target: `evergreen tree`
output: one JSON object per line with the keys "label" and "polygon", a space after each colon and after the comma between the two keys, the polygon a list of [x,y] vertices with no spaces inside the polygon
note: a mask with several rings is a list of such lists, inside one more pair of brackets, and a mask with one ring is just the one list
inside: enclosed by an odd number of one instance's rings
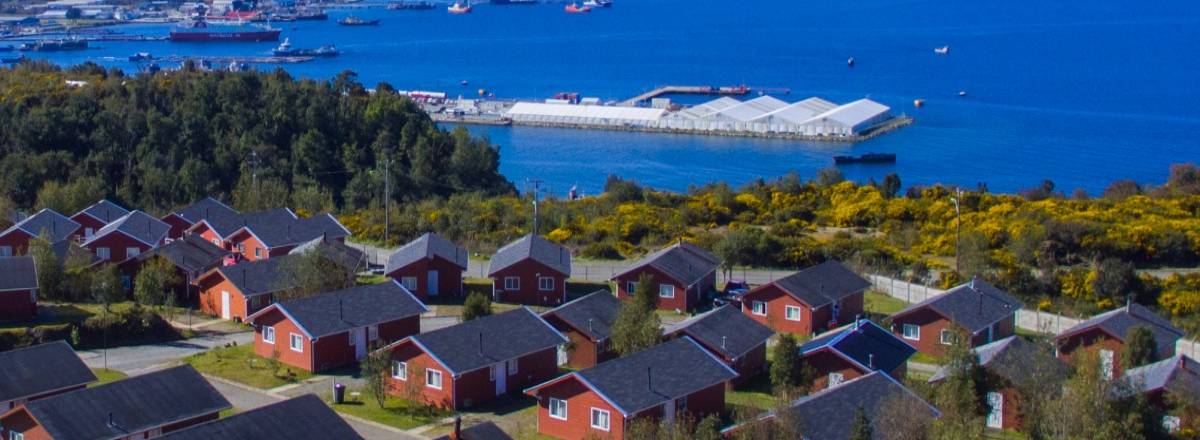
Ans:
{"label": "evergreen tree", "polygon": [[853,422],[851,426],[851,431],[849,440],[873,440],[872,428],[869,421],[866,416],[864,408],[860,405],[856,409]]}
{"label": "evergreen tree", "polygon": [[492,311],[491,300],[487,295],[479,292],[472,292],[467,298],[464,303],[462,319],[468,321],[478,318],[491,315]]}
{"label": "evergreen tree", "polygon": [[800,361],[799,345],[793,335],[786,333],[782,333],[772,350],[772,359],[770,367],[770,380],[776,394],[785,396],[791,394],[797,387],[801,386]]}
{"label": "evergreen tree", "polygon": [[661,338],[661,322],[655,311],[656,298],[650,277],[644,274],[639,279],[635,291],[634,298],[623,302],[612,327],[611,345],[614,350],[621,355],[625,355],[649,348],[659,343]]}
{"label": "evergreen tree", "polygon": [[173,297],[172,289],[181,282],[173,264],[169,261],[160,257],[153,257],[143,262],[134,280],[134,297],[140,304],[151,305],[163,305],[167,303],[169,298]]}
{"label": "evergreen tree", "polygon": [[951,344],[947,346],[945,356],[947,360],[946,368],[946,377],[937,387],[934,394],[934,404],[943,414],[933,423],[932,438],[940,440],[957,440],[984,439],[985,427],[979,387],[982,386],[977,356],[969,347],[969,334],[960,328],[955,328]]}
{"label": "evergreen tree", "polygon": [[1136,326],[1131,328],[1126,332],[1125,341],[1121,358],[1125,369],[1133,368],[1145,365],[1153,362],[1158,359],[1158,352],[1154,336],[1151,330],[1144,326]]}
{"label": "evergreen tree", "polygon": [[41,236],[30,238],[29,243],[28,255],[32,257],[35,265],[40,295],[48,299],[59,301],[67,300],[65,293],[65,271],[57,255],[53,250],[50,243],[48,234],[44,232]]}
{"label": "evergreen tree", "polygon": [[94,270],[91,276],[91,297],[94,302],[102,304],[105,311],[108,311],[111,303],[123,301],[126,295],[116,266],[111,264],[105,264]]}

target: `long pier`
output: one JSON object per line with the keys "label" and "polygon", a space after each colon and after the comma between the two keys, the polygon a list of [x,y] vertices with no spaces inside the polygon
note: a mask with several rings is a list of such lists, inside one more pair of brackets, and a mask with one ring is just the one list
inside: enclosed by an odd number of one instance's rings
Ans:
{"label": "long pier", "polygon": [[693,86],[669,85],[667,86],[662,86],[636,96],[620,103],[620,105],[627,106],[635,106],[642,102],[648,101],[659,96],[669,94],[695,94],[718,95],[744,95],[750,92],[750,88],[746,86],[727,86],[723,87],[705,86]]}

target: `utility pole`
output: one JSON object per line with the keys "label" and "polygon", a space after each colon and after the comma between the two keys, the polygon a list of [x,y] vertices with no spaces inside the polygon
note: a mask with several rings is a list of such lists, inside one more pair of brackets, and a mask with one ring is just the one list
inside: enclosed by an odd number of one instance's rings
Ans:
{"label": "utility pole", "polygon": [[252,150],[252,190],[256,199],[258,195],[257,178],[257,172],[259,160],[257,154],[256,150]]}
{"label": "utility pole", "polygon": [[963,192],[961,188],[955,188],[955,195],[950,198],[954,205],[956,216],[956,240],[955,245],[956,249],[955,256],[955,272],[961,275],[960,262],[960,250],[961,222],[961,217],[960,202]]}
{"label": "utility pole", "polygon": [[527,183],[533,186],[533,224],[532,233],[536,235],[539,231],[539,193],[542,180],[534,178],[532,179],[527,179]]}
{"label": "utility pole", "polygon": [[385,227],[383,237],[385,246],[387,246],[390,228],[390,195],[391,197],[390,188],[390,164],[393,160],[388,158],[383,161],[385,182],[384,200],[385,222]]}

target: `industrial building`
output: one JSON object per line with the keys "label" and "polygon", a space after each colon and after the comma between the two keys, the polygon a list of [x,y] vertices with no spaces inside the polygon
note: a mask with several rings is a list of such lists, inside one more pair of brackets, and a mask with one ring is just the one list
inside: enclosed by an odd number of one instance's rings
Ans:
{"label": "industrial building", "polygon": [[651,131],[682,132],[705,134],[777,136],[801,138],[819,138],[828,137],[843,138],[860,136],[893,119],[890,108],[867,98],[840,105],[815,97],[792,103],[767,95],[743,101],[725,96],[701,104],[672,111],[667,108],[652,108],[614,105],[580,105],[562,102],[516,102],[504,112],[504,116],[516,124],[582,127],[618,127]]}

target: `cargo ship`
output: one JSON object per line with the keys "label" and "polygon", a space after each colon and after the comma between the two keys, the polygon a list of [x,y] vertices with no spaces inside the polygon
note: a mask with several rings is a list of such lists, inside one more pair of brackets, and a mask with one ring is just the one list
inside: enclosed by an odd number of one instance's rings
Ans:
{"label": "cargo ship", "polygon": [[244,41],[249,42],[278,41],[282,29],[267,26],[241,23],[227,24],[212,24],[198,17],[190,22],[185,22],[170,31],[169,40],[177,42],[213,42]]}
{"label": "cargo ship", "polygon": [[298,57],[331,57],[339,55],[339,52],[334,45],[325,45],[315,49],[292,48],[290,40],[286,39],[272,52],[275,56]]}
{"label": "cargo ship", "polygon": [[380,21],[379,19],[366,20],[356,17],[352,16],[348,16],[336,22],[340,25],[347,26],[374,26],[379,25]]}

